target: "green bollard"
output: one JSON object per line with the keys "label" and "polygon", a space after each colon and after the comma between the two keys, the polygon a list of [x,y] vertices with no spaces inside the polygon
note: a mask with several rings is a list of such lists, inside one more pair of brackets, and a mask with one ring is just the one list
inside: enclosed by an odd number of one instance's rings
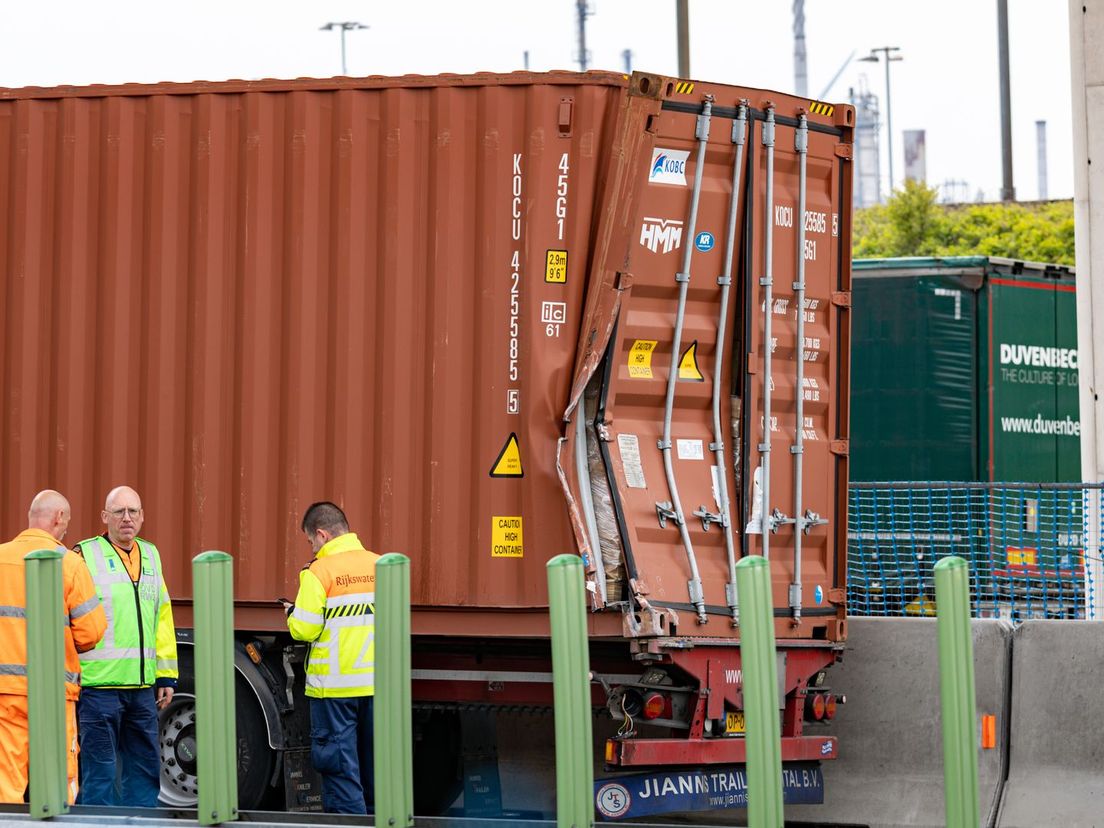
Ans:
{"label": "green bollard", "polygon": [[975,747],[976,697],[971,624],[970,620],[968,563],[960,557],[952,556],[940,560],[934,567],[937,612],[943,745],[946,825],[952,828],[973,828],[979,824],[978,760]]}
{"label": "green bollard", "polygon": [[772,585],[769,560],[761,556],[746,556],[736,566],[737,587],[740,598],[741,630],[740,649],[743,674],[743,692],[746,728],[748,823],[751,828],[781,828],[784,822],[781,767],[780,720]]}
{"label": "green bollard", "polygon": [[236,735],[233,622],[233,562],[230,555],[219,551],[207,551],[193,558],[195,685],[198,807],[197,818],[200,825],[213,825],[238,819],[237,739]]}
{"label": "green bollard", "polygon": [[375,630],[376,680],[374,707],[374,752],[375,824],[381,828],[408,828],[413,825],[413,791],[411,677],[410,561],[404,554],[391,553],[381,557],[376,564],[376,626]]}
{"label": "green bollard", "polygon": [[30,814],[34,819],[44,819],[68,812],[63,622],[66,617],[63,607],[62,566],[63,548],[33,551],[25,556],[25,595],[28,696]]}
{"label": "green bollard", "polygon": [[558,828],[586,828],[591,825],[594,811],[590,674],[582,559],[575,555],[563,554],[551,559],[546,565],[548,582],[552,647],[556,768],[556,808]]}

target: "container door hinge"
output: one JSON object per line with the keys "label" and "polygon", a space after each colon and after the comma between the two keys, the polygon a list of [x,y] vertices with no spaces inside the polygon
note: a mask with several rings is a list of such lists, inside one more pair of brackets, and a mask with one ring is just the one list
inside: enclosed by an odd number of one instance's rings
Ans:
{"label": "container door hinge", "polygon": [[851,291],[838,291],[831,294],[831,303],[835,306],[845,308],[851,308]]}
{"label": "container door hinge", "polygon": [[852,149],[852,145],[848,144],[837,144],[834,148],[834,153],[836,157],[847,160],[851,159],[853,154]]}
{"label": "container door hinge", "polygon": [[830,442],[830,450],[834,455],[841,456],[848,456],[849,452],[849,440],[834,440]]}

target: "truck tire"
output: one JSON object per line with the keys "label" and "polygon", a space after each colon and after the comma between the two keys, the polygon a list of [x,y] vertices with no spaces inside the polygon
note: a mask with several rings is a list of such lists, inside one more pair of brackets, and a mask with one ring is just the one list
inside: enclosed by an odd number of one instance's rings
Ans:
{"label": "truck tire", "polygon": [[[197,800],[195,706],[194,671],[190,648],[180,648],[180,676],[177,690],[170,705],[160,713],[161,773],[160,802],[175,807],[195,807]],[[238,779],[238,810],[256,809],[267,793],[275,762],[275,753],[268,744],[267,729],[262,712],[252,690],[242,676],[235,672],[235,697]]]}

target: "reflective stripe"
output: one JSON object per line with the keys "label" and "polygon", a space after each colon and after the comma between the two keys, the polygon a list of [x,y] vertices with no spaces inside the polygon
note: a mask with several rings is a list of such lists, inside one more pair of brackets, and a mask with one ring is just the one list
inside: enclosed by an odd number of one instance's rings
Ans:
{"label": "reflective stripe", "polygon": [[371,612],[366,614],[343,617],[332,617],[327,620],[327,627],[333,629],[343,629],[353,627],[362,627],[369,630],[374,630],[374,616]]}
{"label": "reflective stripe", "polygon": [[324,690],[330,688],[353,689],[374,689],[374,669],[370,669],[351,675],[343,675],[307,674],[307,686]]}
{"label": "reflective stripe", "polygon": [[96,585],[108,585],[116,583],[134,583],[121,559],[119,561],[122,571],[109,568],[106,557],[104,553],[103,544],[109,543],[98,537],[92,547],[95,558],[96,571],[92,578]]}
{"label": "reflective stripe", "polygon": [[69,618],[73,620],[78,619],[91,612],[100,604],[100,600],[97,595],[93,595],[92,597],[70,610]]}
{"label": "reflective stripe", "polygon": [[[27,668],[25,665],[13,664],[0,664],[0,675],[10,676],[27,677]],[[64,671],[64,680],[68,683],[78,685],[80,680],[80,673],[76,672]]]}
{"label": "reflective stripe", "polygon": [[319,625],[323,625],[324,621],[323,616],[317,614],[296,606],[290,616],[298,620],[307,623]]}
{"label": "reflective stripe", "polygon": [[174,660],[158,659],[156,663],[156,669],[159,671],[165,670],[178,671],[178,661]]}
{"label": "reflective stripe", "polygon": [[339,596],[326,596],[326,607],[334,607],[360,603],[370,603],[375,601],[375,593],[374,592],[352,593]]}
{"label": "reflective stripe", "polygon": [[[93,581],[104,610],[107,623],[105,633],[96,649],[113,649],[115,644],[115,618],[111,585],[120,581],[119,577],[113,573],[109,576],[101,539],[97,538],[82,547],[86,552],[91,551],[94,559],[94,566]],[[82,661],[92,659],[93,650],[80,655]]]}
{"label": "reflective stripe", "polygon": [[108,648],[104,647],[92,650],[81,654],[81,661],[88,661],[126,660],[143,658],[150,659],[155,659],[155,651],[152,647],[143,649],[135,648]]}
{"label": "reflective stripe", "polygon": [[25,618],[25,608],[16,606],[6,605],[0,605],[0,617]]}

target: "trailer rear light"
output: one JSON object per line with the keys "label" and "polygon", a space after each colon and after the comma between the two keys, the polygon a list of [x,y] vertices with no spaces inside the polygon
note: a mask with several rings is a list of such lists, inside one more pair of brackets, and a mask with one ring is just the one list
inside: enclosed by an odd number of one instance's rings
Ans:
{"label": "trailer rear light", "polygon": [[837,711],[837,700],[835,696],[831,694],[825,694],[825,709],[824,713],[825,719],[829,720],[833,719]]}
{"label": "trailer rear light", "polygon": [[807,719],[814,721],[820,721],[825,717],[826,707],[825,694],[812,694],[806,698],[805,709],[805,715]]}
{"label": "trailer rear light", "polygon": [[666,707],[666,701],[663,695],[657,692],[653,692],[645,696],[643,706],[643,717],[650,720],[661,717]]}
{"label": "trailer rear light", "polygon": [[613,739],[607,739],[605,745],[605,762],[608,764],[613,764],[617,758],[617,742]]}

